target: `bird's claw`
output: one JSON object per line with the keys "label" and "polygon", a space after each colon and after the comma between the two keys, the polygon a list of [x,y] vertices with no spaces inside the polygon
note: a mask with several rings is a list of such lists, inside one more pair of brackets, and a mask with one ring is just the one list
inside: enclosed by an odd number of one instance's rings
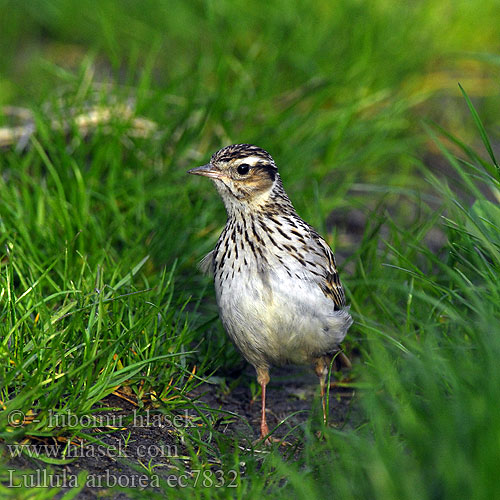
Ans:
{"label": "bird's claw", "polygon": [[257,440],[253,441],[253,446],[264,444],[264,446],[269,447],[273,446],[274,444],[278,443],[282,446],[289,446],[292,444],[290,443],[279,438],[278,438],[265,434],[266,435],[261,435]]}

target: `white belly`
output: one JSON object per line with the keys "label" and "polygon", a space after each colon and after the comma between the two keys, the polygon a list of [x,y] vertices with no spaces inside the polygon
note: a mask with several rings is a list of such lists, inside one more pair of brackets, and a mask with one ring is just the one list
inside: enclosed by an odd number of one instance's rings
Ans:
{"label": "white belly", "polygon": [[347,308],[341,311],[334,311],[334,303],[324,295],[317,284],[289,276],[284,269],[276,268],[269,273],[238,273],[233,278],[222,281],[216,280],[215,286],[221,319],[228,334],[249,362],[256,366],[260,365],[289,363],[302,364],[311,362],[314,357],[335,350],[344,337],[352,321]]}

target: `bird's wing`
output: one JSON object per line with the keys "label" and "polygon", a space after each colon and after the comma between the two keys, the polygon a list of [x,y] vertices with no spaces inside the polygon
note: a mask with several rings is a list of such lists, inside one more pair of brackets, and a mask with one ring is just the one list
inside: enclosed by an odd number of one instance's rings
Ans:
{"label": "bird's wing", "polygon": [[333,300],[336,309],[342,309],[346,306],[344,289],[341,282],[335,261],[335,257],[327,242],[318,234],[313,234],[311,235],[317,244],[317,249],[323,259],[324,273],[323,279],[319,283],[320,288],[326,296]]}
{"label": "bird's wing", "polygon": [[213,256],[214,250],[213,250],[207,254],[198,264],[198,269],[204,273],[206,275],[213,276],[214,272]]}
{"label": "bird's wing", "polygon": [[285,215],[279,216],[271,211],[266,218],[262,217],[257,219],[259,231],[256,230],[256,226],[252,223],[250,227],[257,240],[263,242],[269,248],[269,253],[275,257],[275,265],[285,269],[290,277],[294,276],[309,281],[312,285],[319,286],[325,296],[333,301],[335,310],[340,310],[346,307],[345,295],[338,273],[333,252],[323,238],[317,233],[315,229],[304,221],[293,211],[289,210]]}
{"label": "bird's wing", "polygon": [[323,293],[335,303],[335,310],[339,310],[344,308],[346,304],[344,290],[341,283],[335,262],[335,257],[327,242],[317,233],[315,229],[307,224],[303,229],[307,236],[302,242],[302,247],[306,256],[303,260],[307,271],[307,278],[318,285]]}

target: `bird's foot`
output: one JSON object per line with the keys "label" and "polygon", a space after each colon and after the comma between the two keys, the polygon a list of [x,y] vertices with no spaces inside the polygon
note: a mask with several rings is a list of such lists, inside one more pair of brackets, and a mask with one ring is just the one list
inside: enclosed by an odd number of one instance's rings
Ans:
{"label": "bird's foot", "polygon": [[263,444],[267,447],[269,447],[276,443],[280,443],[283,445],[288,445],[289,443],[278,438],[271,436],[267,425],[264,421],[261,425],[261,429],[260,436],[257,440],[253,441],[253,445],[258,445]]}
{"label": "bird's foot", "polygon": [[291,444],[287,442],[275,437],[267,435],[261,435],[257,440],[253,441],[253,445],[256,446],[263,444],[265,445],[263,446],[269,447],[273,446],[273,444],[279,443],[283,446],[286,446]]}
{"label": "bird's foot", "polygon": [[326,441],[326,438],[324,430],[319,430],[315,432],[315,434],[316,438],[320,441]]}

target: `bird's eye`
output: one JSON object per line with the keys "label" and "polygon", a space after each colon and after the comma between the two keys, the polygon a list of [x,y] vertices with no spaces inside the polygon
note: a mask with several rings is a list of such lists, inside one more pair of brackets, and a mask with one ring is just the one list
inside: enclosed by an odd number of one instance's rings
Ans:
{"label": "bird's eye", "polygon": [[249,171],[250,170],[250,166],[247,164],[240,164],[237,168],[237,170],[238,174],[242,175],[246,175]]}

